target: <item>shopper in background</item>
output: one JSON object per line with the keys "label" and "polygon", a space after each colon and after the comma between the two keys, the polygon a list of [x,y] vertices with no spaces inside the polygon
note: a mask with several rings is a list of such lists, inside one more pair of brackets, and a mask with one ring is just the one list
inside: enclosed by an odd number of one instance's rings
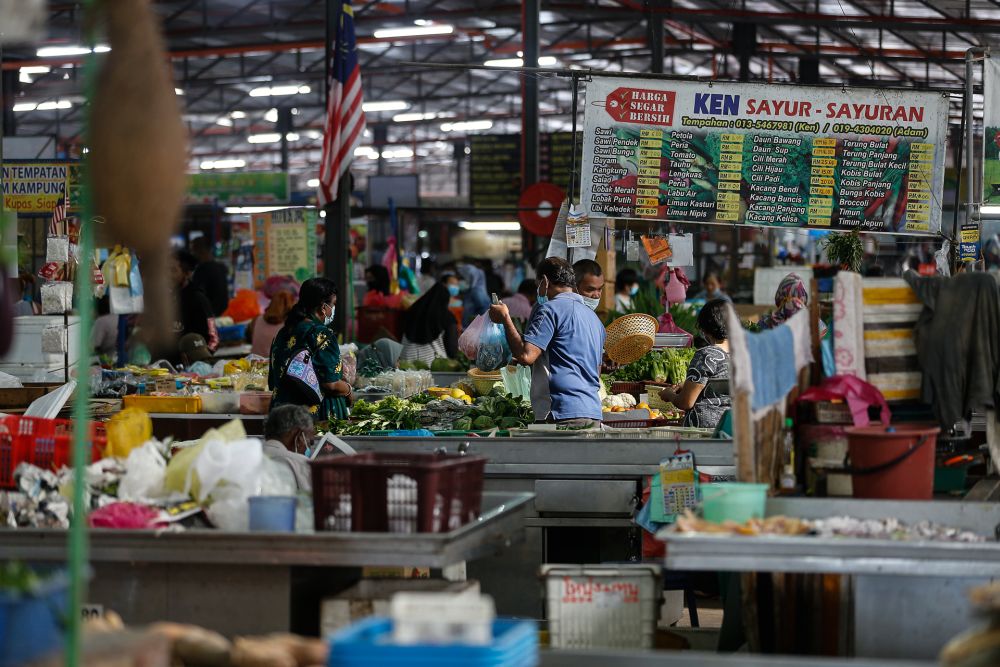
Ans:
{"label": "shopper in background", "polygon": [[[207,343],[210,352],[217,348],[219,340],[215,325],[212,307],[205,293],[194,285],[191,279],[198,263],[194,256],[185,251],[176,251],[171,266],[172,279],[175,285],[178,307],[177,312],[180,319],[174,323],[175,334],[179,339],[187,334],[194,333],[201,335]],[[179,353],[174,355],[172,360],[178,360]]]}
{"label": "shopper in background", "polygon": [[41,314],[40,304],[34,300],[35,277],[30,273],[26,271],[19,271],[18,280],[18,300],[13,306],[13,316],[28,316]]}
{"label": "shopper in background", "polygon": [[390,293],[391,287],[390,275],[387,268],[378,264],[372,264],[365,271],[365,279],[367,290],[361,305],[368,307],[398,307],[398,302],[394,305],[390,305],[391,297]]}
{"label": "shopper in background", "polygon": [[428,258],[421,261],[420,275],[417,281],[420,295],[426,294],[437,281],[436,277],[437,271],[437,266],[435,260]]}
{"label": "shopper in background", "polygon": [[486,287],[486,280],[484,272],[479,268],[470,263],[463,263],[458,266],[458,273],[465,283],[462,287],[463,295],[463,316],[462,321],[463,327],[467,326],[479,315],[484,313],[489,309],[491,300]]}
{"label": "shopper in background", "polygon": [[717,299],[707,303],[700,311],[697,320],[700,331],[709,344],[697,351],[689,365],[685,382],[660,391],[660,398],[687,412],[683,425],[689,427],[714,429],[731,406],[729,391],[729,346],[726,319],[727,300]]}
{"label": "shopper in background", "polygon": [[591,310],[595,310],[599,307],[604,287],[604,280],[602,268],[595,260],[583,259],[574,263],[573,267],[576,278],[576,290],[583,298],[584,302]]}
{"label": "shopper in background", "polygon": [[[272,408],[286,404],[305,405],[316,421],[325,421],[348,418],[348,403],[353,401],[352,387],[342,377],[341,356],[335,333],[327,327],[333,322],[337,299],[336,283],[321,277],[307,280],[301,286],[299,299],[286,318],[285,325],[276,335],[271,348],[268,387],[273,390]],[[307,351],[322,392],[322,400],[302,388],[300,382],[288,375],[289,363],[303,350]]]}
{"label": "shopper in background", "polygon": [[296,299],[290,291],[279,291],[272,298],[264,313],[251,321],[247,330],[247,336],[251,342],[251,353],[263,357],[269,357],[273,340],[279,330],[283,327],[288,314],[294,305]]}
{"label": "shopper in background", "polygon": [[533,307],[537,298],[537,284],[535,280],[531,279],[526,279],[521,282],[515,294],[505,299],[504,302],[507,306],[512,318],[525,322],[529,319]]}
{"label": "shopper in background", "polygon": [[203,235],[192,241],[190,245],[192,254],[198,262],[191,279],[192,284],[197,288],[202,290],[208,298],[214,316],[221,316],[229,303],[229,272],[227,266],[213,257],[211,245],[209,239]]}
{"label": "shopper in background", "polygon": [[713,270],[705,273],[702,279],[702,283],[703,291],[698,294],[698,298],[702,298],[708,301],[719,299],[729,302],[733,300],[723,290],[723,285],[719,273]]}
{"label": "shopper in background", "polygon": [[434,285],[407,310],[403,314],[403,327],[402,350],[399,357],[400,361],[422,361],[428,365],[438,358],[456,358],[458,350],[457,343],[458,338],[457,323],[449,308],[450,299],[459,292],[458,278],[453,275],[444,275],[440,281]]}
{"label": "shopper in background", "polygon": [[315,426],[308,410],[300,405],[283,405],[270,411],[263,425],[263,433],[265,440],[262,452],[271,460],[285,463],[293,476],[298,492],[311,492],[311,472],[309,460],[305,454],[312,443],[315,433]]}
{"label": "shopper in background", "polygon": [[493,322],[503,324],[513,358],[519,363],[532,366],[535,378],[534,364],[544,365],[548,372],[548,395],[552,404],[537,403],[534,378],[532,384],[532,405],[536,418],[576,426],[589,426],[602,421],[599,375],[605,338],[605,330],[596,314],[586,306],[581,295],[575,292],[576,276],[571,265],[564,258],[548,257],[540,263],[536,273],[539,289],[538,304],[529,320],[523,336],[517,331],[506,305],[502,303],[490,307],[490,317]]}
{"label": "shopper in background", "polygon": [[215,360],[205,340],[200,334],[190,333],[180,338],[178,342],[179,356],[180,362],[186,370],[190,371],[195,364],[200,362],[208,365],[209,367],[214,364]]}
{"label": "shopper in background", "polygon": [[[776,290],[774,298],[776,309],[761,317],[758,324],[760,329],[772,329],[784,323],[795,314],[801,310],[808,308],[808,290],[803,280],[796,273],[791,273],[784,277]],[[821,320],[819,323],[820,339],[826,334],[826,326]]]}
{"label": "shopper in background", "polygon": [[634,305],[633,298],[638,294],[639,288],[639,277],[635,270],[627,268],[618,272],[615,282],[615,310],[621,313],[627,313],[634,310]]}
{"label": "shopper in background", "polygon": [[91,332],[91,342],[96,355],[106,357],[116,361],[117,357],[119,316],[110,313],[110,298],[106,295],[96,301],[96,315]]}

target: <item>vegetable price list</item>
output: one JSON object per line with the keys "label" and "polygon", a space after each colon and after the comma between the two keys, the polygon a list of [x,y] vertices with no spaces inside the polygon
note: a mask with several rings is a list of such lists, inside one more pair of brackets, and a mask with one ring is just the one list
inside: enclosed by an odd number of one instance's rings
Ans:
{"label": "vegetable price list", "polygon": [[692,222],[930,234],[940,230],[947,99],[936,93],[733,84],[600,78],[589,84],[584,128],[583,201],[591,216]]}

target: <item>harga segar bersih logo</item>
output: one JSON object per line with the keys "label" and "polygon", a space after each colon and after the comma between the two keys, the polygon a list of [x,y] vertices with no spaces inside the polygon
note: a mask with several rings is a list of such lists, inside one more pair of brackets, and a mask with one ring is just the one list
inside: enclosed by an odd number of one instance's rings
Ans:
{"label": "harga segar bersih logo", "polygon": [[676,93],[672,91],[626,88],[622,87],[616,89],[606,97],[606,112],[614,119],[621,122],[654,125],[671,126],[673,121]]}

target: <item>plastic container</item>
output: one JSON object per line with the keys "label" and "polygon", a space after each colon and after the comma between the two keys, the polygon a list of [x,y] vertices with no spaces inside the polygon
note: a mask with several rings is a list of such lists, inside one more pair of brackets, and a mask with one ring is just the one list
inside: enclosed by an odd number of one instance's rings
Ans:
{"label": "plastic container", "polygon": [[897,425],[893,426],[872,426],[847,429],[853,493],[854,498],[885,499],[929,500],[933,496],[936,440],[941,428],[924,425]]}
{"label": "plastic container", "polygon": [[241,394],[238,392],[213,391],[200,394],[202,402],[202,412],[214,414],[235,414],[240,412],[240,400]]}
{"label": "plastic container", "polygon": [[140,408],[150,413],[169,413],[196,414],[202,412],[202,400],[200,395],[184,396],[159,396],[137,395],[126,395],[123,399],[123,406]]}
{"label": "plastic container", "polygon": [[477,594],[430,592],[401,592],[393,596],[390,605],[390,615],[393,621],[392,641],[397,644],[411,645],[426,644],[448,645],[455,644],[486,646],[492,642],[492,624],[496,617],[494,601],[491,597]]}
{"label": "plastic container", "polygon": [[493,642],[486,646],[448,645],[398,645],[388,642],[392,631],[392,621],[386,618],[373,617],[345,629],[331,639],[328,667],[427,667],[535,667],[538,663],[538,632],[536,624],[530,620],[496,619],[492,625]]}
{"label": "plastic container", "polygon": [[599,647],[636,649],[653,647],[662,594],[661,577],[662,568],[658,565],[644,564],[640,565],[543,565],[539,573],[545,582],[546,606],[551,646],[555,648],[584,649]]}
{"label": "plastic container", "polygon": [[60,573],[43,582],[36,592],[15,594],[7,591],[0,591],[0,667],[16,667],[60,650],[63,644],[68,610],[68,579]]}
{"label": "plastic container", "polygon": [[249,530],[265,532],[295,532],[295,517],[297,502],[296,496],[253,496],[248,499],[249,505]]}
{"label": "plastic container", "polygon": [[734,483],[711,483],[701,485],[701,501],[702,513],[705,520],[716,523],[721,523],[728,520],[743,524],[750,519],[764,517],[768,487],[768,484],[744,483],[732,482]]}
{"label": "plastic container", "polygon": [[[73,424],[71,420],[15,416],[8,416],[0,419],[0,488],[15,488],[14,471],[20,464],[26,462],[48,470],[57,470],[62,467],[72,465],[72,438]],[[107,442],[104,425],[98,422],[91,422],[91,461],[103,458]]]}
{"label": "plastic container", "polygon": [[442,454],[396,453],[376,453],[370,452],[351,456],[323,458],[312,462],[315,531],[422,532],[447,532],[478,519],[481,503],[485,458]]}
{"label": "plastic container", "polygon": [[389,616],[390,602],[395,594],[404,592],[437,593],[479,593],[479,583],[474,580],[454,582],[441,579],[366,579],[359,581],[351,587],[331,597],[323,599],[321,606],[320,637],[327,637],[351,624],[372,616]]}
{"label": "plastic container", "polygon": [[239,396],[239,413],[243,414],[258,415],[268,414],[272,397],[271,392],[242,392]]}
{"label": "plastic container", "polygon": [[246,335],[247,323],[245,323],[217,327],[217,333],[220,343],[242,342]]}

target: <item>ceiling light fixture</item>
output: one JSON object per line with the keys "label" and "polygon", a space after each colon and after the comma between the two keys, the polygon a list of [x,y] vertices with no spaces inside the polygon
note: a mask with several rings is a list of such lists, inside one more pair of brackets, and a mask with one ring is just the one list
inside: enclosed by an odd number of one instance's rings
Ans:
{"label": "ceiling light fixture", "polygon": [[461,121],[450,123],[445,123],[441,124],[441,130],[446,132],[459,131],[469,131],[488,130],[493,127],[493,122],[489,120],[476,120],[474,121]]}
{"label": "ceiling light fixture", "polygon": [[264,120],[268,122],[277,122],[278,118],[278,110],[275,108],[268,110],[264,115]]}
{"label": "ceiling light fixture", "polygon": [[[522,58],[508,58],[506,59],[498,59],[485,61],[484,66],[491,67],[510,68],[523,67],[524,63]],[[549,67],[557,64],[556,58],[552,56],[542,56],[538,58],[538,67]]]}
{"label": "ceiling light fixture", "polygon": [[34,111],[37,107],[37,103],[19,103],[13,105],[13,111],[17,112]]}
{"label": "ceiling light fixture", "polygon": [[36,108],[39,111],[63,109],[70,109],[73,105],[71,101],[67,100],[58,100],[54,101],[50,101],[39,103]]}
{"label": "ceiling light fixture", "polygon": [[50,72],[51,68],[47,66],[25,66],[19,68],[20,73],[29,74],[45,74]]}
{"label": "ceiling light fixture", "polygon": [[460,228],[470,231],[519,231],[521,227],[520,223],[511,221],[490,221],[486,222],[472,221],[460,221],[458,224]]}
{"label": "ceiling light fixture", "polygon": [[306,182],[306,186],[309,188],[315,188],[319,187],[320,182],[318,178],[312,178],[314,179],[310,179]]}
{"label": "ceiling light fixture", "polygon": [[392,111],[401,111],[409,108],[409,103],[397,100],[398,101],[387,101],[367,102],[363,103],[363,112],[369,112]]}
{"label": "ceiling light fixture", "polygon": [[250,89],[249,96],[254,97],[285,96],[299,94],[308,94],[311,90],[310,86],[290,85],[282,85],[278,86],[267,86]]}
{"label": "ceiling light fixture", "polygon": [[252,144],[273,143],[278,143],[281,139],[281,133],[263,133],[248,136],[247,141]]}
{"label": "ceiling light fixture", "polygon": [[109,46],[105,45],[96,45],[92,51],[90,48],[81,46],[60,46],[44,47],[37,49],[36,53],[37,57],[45,58],[50,57],[63,57],[85,55],[92,52],[97,53],[103,53],[111,50]]}
{"label": "ceiling light fixture", "polygon": [[246,113],[242,111],[237,110],[230,113],[230,117],[234,119],[241,119],[246,118]]}
{"label": "ceiling light fixture", "polygon": [[234,123],[232,119],[224,117],[220,117],[214,122],[217,124],[224,127],[233,127]]}
{"label": "ceiling light fixture", "polygon": [[185,91],[183,89],[177,88],[175,86],[174,90],[175,94],[181,96],[185,95]]}
{"label": "ceiling light fixture", "polygon": [[231,169],[242,168],[246,166],[245,160],[239,159],[224,159],[226,160],[206,161],[200,162],[200,169],[204,170],[221,169]]}
{"label": "ceiling light fixture", "polygon": [[452,34],[454,31],[454,26],[445,24],[433,24],[418,26],[376,30],[373,36],[377,39],[387,39]]}
{"label": "ceiling light fixture", "polygon": [[395,122],[410,122],[436,119],[439,115],[435,112],[428,112],[426,113],[407,113],[394,115],[392,119]]}

